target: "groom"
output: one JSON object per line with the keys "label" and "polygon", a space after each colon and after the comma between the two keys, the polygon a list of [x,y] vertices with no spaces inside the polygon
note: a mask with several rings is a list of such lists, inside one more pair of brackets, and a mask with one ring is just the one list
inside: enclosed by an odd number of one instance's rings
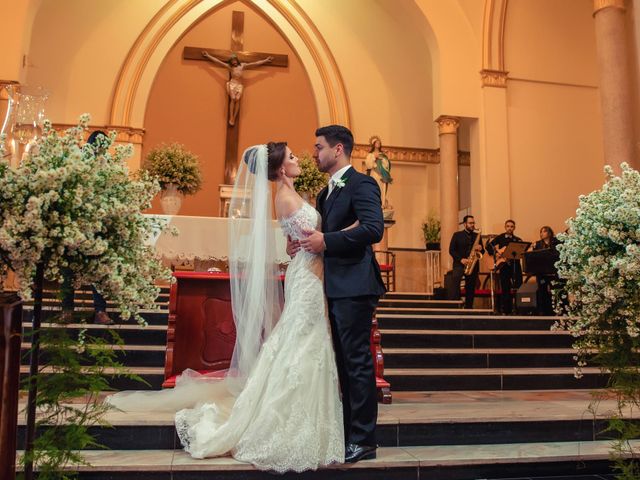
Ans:
{"label": "groom", "polygon": [[[380,296],[385,290],[371,245],[382,240],[384,228],[380,191],[375,180],[356,171],[349,162],[354,142],[351,130],[339,125],[331,125],[317,129],[314,157],[320,171],[331,174],[329,185],[318,194],[317,207],[322,217],[322,232],[315,230],[308,232],[308,237],[300,242],[299,247],[307,251],[317,253],[324,252],[324,281],[342,395],[346,451],[345,462],[349,463],[376,458],[376,446],[375,430],[377,418],[377,395],[373,360],[370,349],[370,334],[373,314]],[[294,254],[298,246],[290,243],[287,248]]]}

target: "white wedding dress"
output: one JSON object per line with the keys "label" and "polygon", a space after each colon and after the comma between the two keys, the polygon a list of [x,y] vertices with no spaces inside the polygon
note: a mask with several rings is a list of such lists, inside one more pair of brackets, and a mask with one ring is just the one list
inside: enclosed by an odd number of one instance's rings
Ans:
{"label": "white wedding dress", "polygon": [[[235,459],[255,465],[259,469],[280,472],[314,470],[320,466],[344,462],[343,414],[339,390],[339,385],[323,286],[323,256],[301,251],[291,261],[286,273],[284,308],[278,322],[264,343],[239,395],[234,397],[225,384],[226,380],[210,378],[189,370],[181,376],[175,389],[158,392],[122,392],[106,399],[111,405],[126,411],[178,410],[175,419],[177,432],[186,451],[197,459],[231,454]],[[305,202],[302,208],[280,221],[283,232],[295,239],[304,238],[304,229],[316,229],[321,226],[318,211]]]}

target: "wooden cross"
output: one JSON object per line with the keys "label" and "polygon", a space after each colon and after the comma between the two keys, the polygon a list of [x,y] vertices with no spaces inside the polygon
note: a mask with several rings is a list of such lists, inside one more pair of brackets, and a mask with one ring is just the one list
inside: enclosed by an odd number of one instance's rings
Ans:
{"label": "wooden cross", "polygon": [[[236,57],[241,64],[251,66],[261,64],[278,67],[288,67],[288,55],[259,52],[243,51],[244,17],[244,12],[233,11],[232,16],[231,49],[227,50],[201,48],[197,47],[184,47],[183,58],[187,60],[212,61],[214,65],[221,66],[231,65],[231,58]],[[227,121],[225,152],[225,171],[224,180],[225,184],[234,184],[238,162],[238,144],[239,128],[238,123],[235,119],[237,115],[242,91],[242,85],[237,100],[232,99],[232,94],[229,90],[229,84],[233,79],[230,71],[230,81],[227,86],[229,121]],[[271,57],[271,61],[264,63],[260,62]],[[207,53],[211,58],[206,58],[202,52]],[[241,71],[240,76],[235,81],[241,82]]]}

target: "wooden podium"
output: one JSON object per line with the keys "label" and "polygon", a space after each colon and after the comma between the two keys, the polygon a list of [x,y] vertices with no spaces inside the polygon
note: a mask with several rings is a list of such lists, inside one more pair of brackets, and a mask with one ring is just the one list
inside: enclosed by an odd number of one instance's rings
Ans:
{"label": "wooden podium", "polygon": [[[169,314],[165,363],[165,380],[162,387],[169,388],[175,386],[176,377],[188,368],[204,373],[220,371],[221,377],[229,366],[235,342],[235,327],[232,315],[229,274],[225,273],[193,272],[173,272],[176,282],[171,285],[169,305]],[[390,384],[383,379],[384,365],[382,350],[380,346],[380,333],[374,316],[371,334],[371,346],[375,367],[379,401],[391,404]]]}

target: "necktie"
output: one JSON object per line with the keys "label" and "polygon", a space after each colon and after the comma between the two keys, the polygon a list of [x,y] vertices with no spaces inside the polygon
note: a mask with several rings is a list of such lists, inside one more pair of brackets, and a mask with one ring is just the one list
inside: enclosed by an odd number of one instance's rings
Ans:
{"label": "necktie", "polygon": [[328,189],[327,198],[330,196],[334,189],[336,184],[336,180],[332,178],[329,182]]}

